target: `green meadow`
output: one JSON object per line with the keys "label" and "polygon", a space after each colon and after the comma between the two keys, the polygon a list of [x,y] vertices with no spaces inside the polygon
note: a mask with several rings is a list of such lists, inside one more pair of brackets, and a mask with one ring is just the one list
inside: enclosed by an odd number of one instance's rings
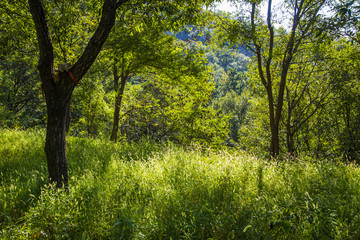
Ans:
{"label": "green meadow", "polygon": [[46,159],[44,151],[44,132],[34,130],[28,131],[0,130],[0,239],[360,239],[360,170],[358,166],[328,159],[313,159],[306,157],[295,159],[274,160],[260,159],[236,149],[211,149],[195,145],[187,147],[180,147],[168,142],[160,145],[145,139],[136,144],[122,143],[113,143],[105,140],[71,137],[67,138],[67,155],[69,167],[69,189],[56,189],[48,184]]}

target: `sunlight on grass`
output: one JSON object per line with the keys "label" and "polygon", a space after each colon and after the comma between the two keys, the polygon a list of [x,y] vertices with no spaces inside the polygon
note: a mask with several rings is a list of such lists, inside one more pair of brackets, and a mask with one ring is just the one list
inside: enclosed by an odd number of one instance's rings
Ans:
{"label": "sunlight on grass", "polygon": [[197,146],[185,148],[175,146],[171,143],[155,144],[145,140],[137,144],[119,143],[70,137],[68,139],[68,154],[70,178],[70,187],[68,191],[51,189],[47,184],[46,162],[43,150],[43,133],[34,131],[21,132],[0,130],[1,183],[0,188],[0,239],[173,239],[352,239],[359,234],[360,218],[358,207],[360,203],[360,170],[356,165],[302,158],[294,161],[269,161],[256,158],[240,151],[230,150],[212,150]]}

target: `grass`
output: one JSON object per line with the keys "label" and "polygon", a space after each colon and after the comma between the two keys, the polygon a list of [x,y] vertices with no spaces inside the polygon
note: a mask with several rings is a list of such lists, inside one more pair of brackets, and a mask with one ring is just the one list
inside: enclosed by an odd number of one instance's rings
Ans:
{"label": "grass", "polygon": [[196,146],[184,148],[175,146],[170,143],[156,145],[146,140],[136,144],[119,143],[115,144],[105,141],[68,137],[69,183],[71,188],[67,191],[54,190],[47,185],[47,170],[44,152],[44,133],[37,131],[24,131],[0,130],[0,239],[360,239],[360,170],[358,166],[325,160],[321,161],[305,158],[294,161],[269,162],[243,153],[231,150],[216,151]]}

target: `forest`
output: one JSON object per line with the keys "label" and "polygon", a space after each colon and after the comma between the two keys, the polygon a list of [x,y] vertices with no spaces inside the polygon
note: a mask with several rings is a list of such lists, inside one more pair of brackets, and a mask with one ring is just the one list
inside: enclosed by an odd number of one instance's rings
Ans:
{"label": "forest", "polygon": [[[360,239],[360,67],[360,2],[356,0],[175,0],[163,1],[141,0],[47,0],[9,1],[0,2],[0,239]],[[232,11],[220,11],[217,6],[222,3],[228,3]]]}

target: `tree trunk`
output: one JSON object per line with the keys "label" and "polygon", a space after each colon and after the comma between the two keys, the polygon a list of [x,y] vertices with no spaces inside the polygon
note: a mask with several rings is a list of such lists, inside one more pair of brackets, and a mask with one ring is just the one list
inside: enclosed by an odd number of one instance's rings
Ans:
{"label": "tree trunk", "polygon": [[[292,157],[295,153],[294,138],[294,133],[292,130],[291,115],[292,117],[292,108],[291,103],[289,97],[289,93],[287,94],[288,108],[286,124],[286,138],[288,154]],[[288,93],[288,88],[287,91]]]}
{"label": "tree trunk", "polygon": [[[121,104],[127,78],[128,77],[123,75],[119,76],[118,71],[116,66],[114,66],[113,75],[114,75],[115,89],[116,94],[115,105],[113,121],[113,126],[111,135],[110,140],[116,142],[117,140],[118,131],[119,127],[120,113]],[[119,90],[119,80],[121,77],[120,88]]]}
{"label": "tree trunk", "polygon": [[47,89],[46,99],[47,105],[47,130],[45,146],[45,151],[47,158],[47,162],[50,182],[56,184],[56,187],[66,187],[68,184],[68,172],[66,154],[66,141],[65,139],[69,114],[71,96],[75,85],[66,73],[62,73],[62,78],[57,86],[54,82],[47,85],[54,88],[51,90]]}
{"label": "tree trunk", "polygon": [[280,144],[279,143],[279,134],[278,129],[274,128],[273,128],[271,132],[271,136],[270,153],[272,158],[276,158],[278,157],[280,152],[279,149]]}
{"label": "tree trunk", "polygon": [[[72,110],[70,103],[67,108],[66,119],[66,133],[67,135],[70,129],[71,117],[71,108]],[[71,102],[71,101],[72,100],[68,101]]]}
{"label": "tree trunk", "polygon": [[290,156],[294,156],[295,154],[294,138],[292,133],[290,132],[288,132],[287,135],[287,143],[288,153]]}
{"label": "tree trunk", "polygon": [[269,115],[271,135],[270,148],[270,156],[273,158],[277,158],[279,155],[279,145],[280,147],[279,140],[279,125],[276,120],[274,112],[274,107],[272,89],[272,84],[270,81],[268,87],[267,91],[268,95]]}

